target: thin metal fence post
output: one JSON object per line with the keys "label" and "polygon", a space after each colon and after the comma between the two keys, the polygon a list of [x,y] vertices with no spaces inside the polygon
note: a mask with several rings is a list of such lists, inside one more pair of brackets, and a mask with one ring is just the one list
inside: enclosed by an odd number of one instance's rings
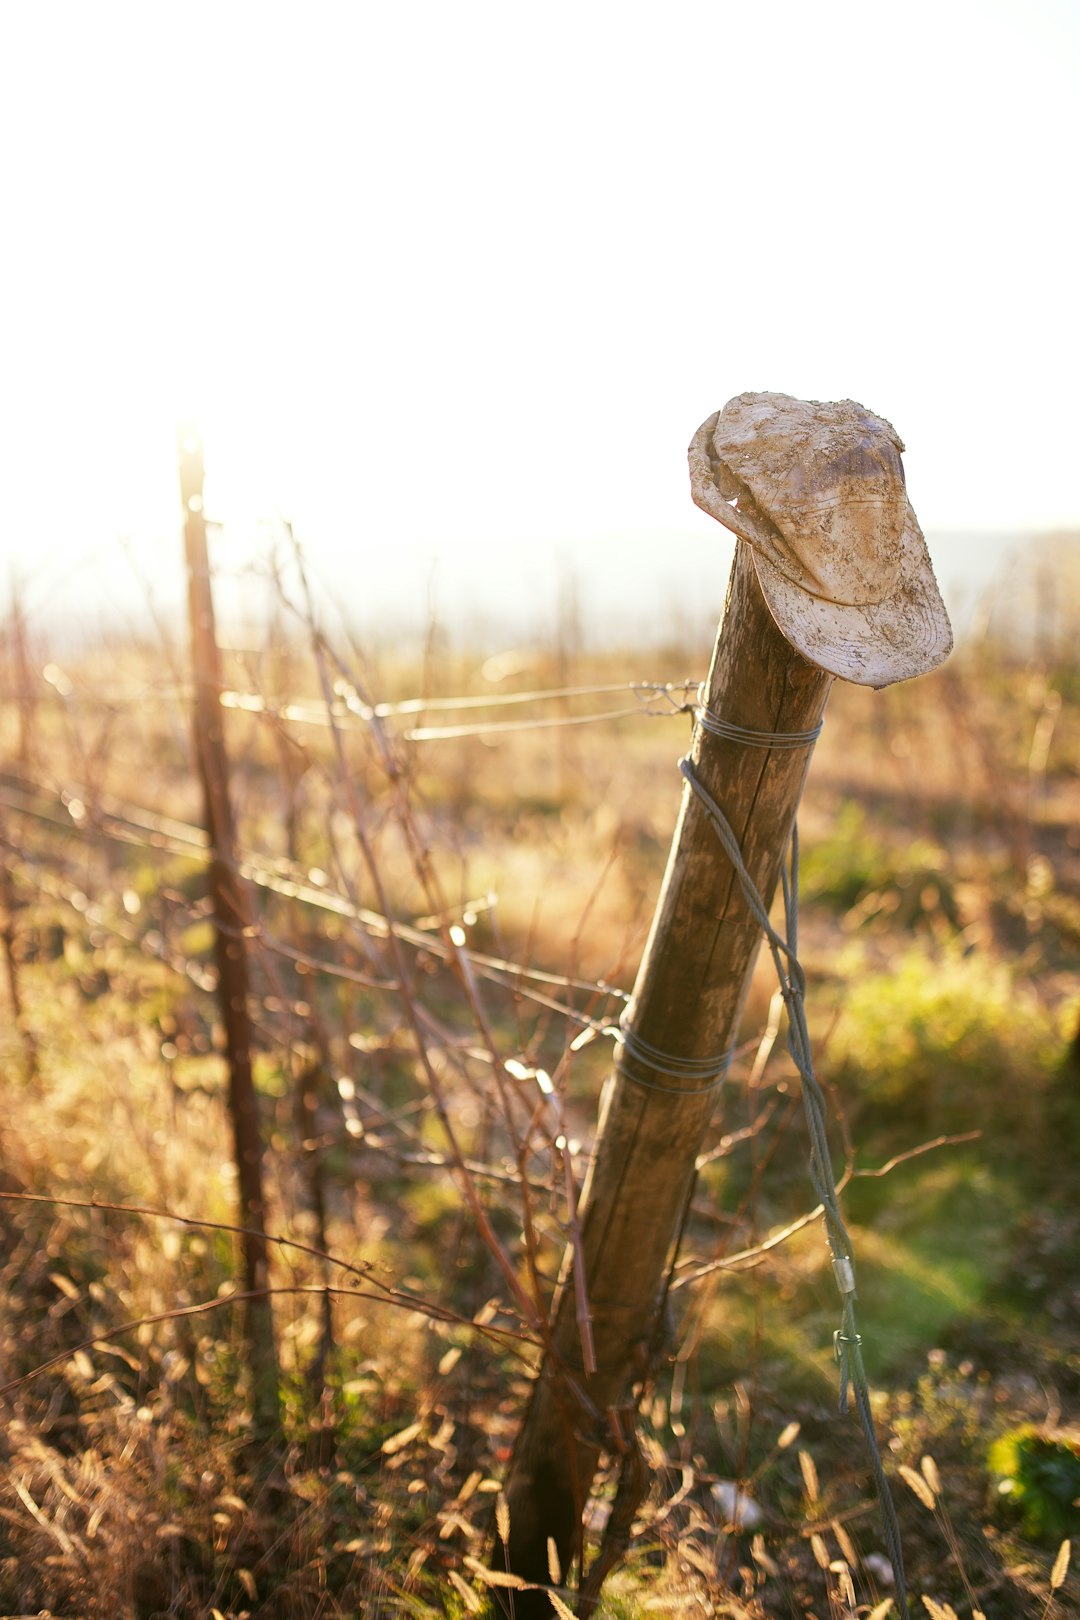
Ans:
{"label": "thin metal fence post", "polygon": [[178,442],[195,693],[194,734],[210,849],[208,883],[213,906],[219,1005],[225,1032],[228,1075],[228,1110],[233,1133],[243,1264],[245,1338],[249,1365],[253,1419],[257,1435],[268,1440],[280,1439],[279,1383],[271,1307],[260,1123],[252,1070],[252,1029],[249,1010],[248,910],[237,868],[235,831],[229,791],[229,774],[222,719],[220,662],[210,578],[203,497],[203,452],[197,435],[185,429]]}

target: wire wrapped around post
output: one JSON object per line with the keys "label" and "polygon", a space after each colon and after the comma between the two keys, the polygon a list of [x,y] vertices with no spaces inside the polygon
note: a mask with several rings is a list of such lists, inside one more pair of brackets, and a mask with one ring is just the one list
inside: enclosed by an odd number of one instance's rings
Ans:
{"label": "wire wrapped around post", "polygon": [[792,828],[790,870],[782,870],[786,938],[773,929],[767,910],[746,867],[738,841],[723,811],[700,781],[690,759],[678,762],[682,775],[704,807],[770,947],[789,1022],[788,1047],[800,1075],[810,1146],[809,1168],[814,1189],[822,1208],[835,1278],[842,1303],[842,1323],[834,1335],[834,1351],[840,1372],[840,1412],[847,1413],[849,1388],[854,1388],[856,1407],[865,1436],[881,1508],[882,1521],[894,1574],[899,1612],[906,1611],[906,1595],[903,1554],[897,1515],[878,1446],[854,1305],[857,1290],[853,1246],[841,1214],[828,1144],[826,1103],[815,1070],[805,1008],[806,975],[798,957],[798,869],[799,851],[797,827]]}

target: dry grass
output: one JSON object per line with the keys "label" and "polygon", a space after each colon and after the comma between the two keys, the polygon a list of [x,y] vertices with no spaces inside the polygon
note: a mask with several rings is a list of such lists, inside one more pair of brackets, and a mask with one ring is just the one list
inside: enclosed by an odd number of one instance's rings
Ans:
{"label": "dry grass", "polygon": [[[242,848],[257,856],[257,1068],[271,1180],[276,1323],[288,1451],[269,1456],[250,1431],[230,1224],[234,1186],[197,846],[184,830],[199,815],[178,667],[132,647],[84,659],[39,681],[11,661],[0,722],[7,923],[19,1010],[0,1033],[5,1079],[2,1198],[0,1609],[13,1615],[296,1617],[483,1612],[484,1548],[536,1350],[537,1324],[567,1237],[561,1135],[581,1185],[607,1046],[568,1051],[577,1026],[545,1000],[598,1019],[619,1006],[595,981],[629,986],[673,826],[686,717],[407,744],[399,718],[378,729],[343,716],[338,756],[327,728],[229,711]],[[921,1143],[915,1061],[939,1075],[947,1048],[963,1086],[976,1070],[991,1122],[1027,1072],[1036,1096],[1019,1165],[1010,1136],[916,1161],[849,1189],[870,1260],[865,1315],[885,1325],[873,1372],[916,1595],[927,1614],[1055,1617],[1078,1600],[1065,1551],[1024,1543],[987,1477],[986,1444],[1011,1423],[1076,1422],[1072,1195],[1029,1217],[1039,1183],[1067,1174],[1076,1113],[1055,1077],[1080,988],[1080,742],[1075,669],[991,664],[984,653],[907,690],[835,693],[807,795],[805,948],[824,1036],[855,975],[889,981],[903,952],[950,964],[1001,1053],[964,1058],[942,997],[922,1011],[914,1057],[889,1097],[856,1067],[874,1031],[836,1025],[844,1111],[864,1169]],[[814,1229],[731,1270],[724,1260],[799,1218],[809,1204],[789,1065],[779,1049],[753,1064],[772,989],[762,972],[747,1012],[748,1043],[704,1164],[684,1255],[716,1266],[709,1281],[679,1292],[669,1359],[643,1397],[641,1433],[652,1484],[628,1558],[604,1586],[610,1614],[887,1616],[891,1600],[863,1457],[834,1413],[829,1280]],[[502,691],[476,661],[430,653],[425,665],[362,672],[379,697]],[[309,650],[280,646],[230,661],[234,690],[319,701]],[[413,1014],[383,984],[400,974],[386,941],[343,913],[386,906],[424,936],[406,951]],[[472,953],[580,981],[578,987],[510,975],[463,977],[448,928],[459,928]],[[579,657],[571,675],[583,687],[627,678],[623,660]],[[567,674],[538,654],[514,679],[538,689]],[[685,678],[684,654],[657,654],[647,673],[658,682]],[[591,1513],[597,1536],[615,1483],[604,1474]],[[996,997],[1012,997],[1012,1032],[994,1024]],[[1002,982],[966,977],[965,962],[995,964]],[[974,1235],[995,1206],[1004,1212],[986,1247]],[[597,704],[558,699],[535,713]],[[851,800],[864,819],[836,827]]]}

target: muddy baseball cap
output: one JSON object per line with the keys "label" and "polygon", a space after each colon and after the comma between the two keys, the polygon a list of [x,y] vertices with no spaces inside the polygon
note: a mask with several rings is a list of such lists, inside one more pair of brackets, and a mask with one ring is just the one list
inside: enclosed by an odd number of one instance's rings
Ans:
{"label": "muddy baseball cap", "polygon": [[954,641],[921,529],[908,499],[901,456],[904,445],[890,424],[854,401],[818,402],[767,392],[740,394],[699,428],[689,449],[693,501],[750,546],[760,587],[773,617],[786,638],[807,661],[849,681],[877,688],[929,671],[946,659]]}

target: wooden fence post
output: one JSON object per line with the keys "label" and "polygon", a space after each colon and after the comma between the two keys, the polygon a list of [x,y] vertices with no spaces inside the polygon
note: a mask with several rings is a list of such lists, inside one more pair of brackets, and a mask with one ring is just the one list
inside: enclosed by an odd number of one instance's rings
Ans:
{"label": "wooden fence post", "polygon": [[245,1295],[244,1319],[254,1426],[259,1437],[268,1441],[281,1439],[278,1374],[270,1298],[260,1126],[252,1072],[252,1032],[248,1005],[249,977],[245,931],[248,925],[247,907],[237,868],[235,834],[220,700],[221,684],[203,505],[203,453],[197,435],[184,429],[178,439],[195,690],[194,727],[196,753],[204,797],[205,822],[210,844],[209,884],[214,916],[218,1000],[225,1031],[228,1074],[228,1109],[233,1133]]}
{"label": "wooden fence post", "polygon": [[[705,424],[690,450],[696,501],[751,542],[738,548],[690,755],[696,777],[724,811],[757,892],[770,904],[808,767],[811,745],[772,746],[769,734],[812,734],[821,723],[834,671],[875,686],[939,663],[952,642],[923,545],[897,574],[897,551],[911,539],[895,434],[866,412],[850,425],[848,407],[817,407],[776,395],[745,395]],[[631,1033],[619,1046],[582,1199],[582,1257],[591,1321],[592,1355],[583,1355],[569,1251],[553,1307],[550,1348],[535,1384],[510,1463],[505,1490],[509,1511],[508,1568],[531,1583],[549,1580],[549,1537],[564,1571],[580,1553],[579,1523],[601,1452],[628,1454],[634,1415],[624,1404],[656,1353],[664,1281],[688,1204],[725,1054],[732,1044],[762,935],[700,800],[687,785],[652,927],[624,1023]],[[752,482],[731,485],[731,466],[752,479],[758,419],[786,427],[789,406],[797,423],[824,412],[829,466],[816,467],[813,443],[795,445],[793,488],[825,477],[827,499],[842,498],[834,528],[814,531],[823,556],[793,557],[777,592],[770,574],[778,531]],[[865,645],[840,606],[836,649],[822,651],[831,629],[821,630],[813,662],[796,650],[782,595],[803,564],[837,565],[844,578],[832,581],[836,604],[871,601]],[[876,647],[883,600],[857,596],[874,548],[900,631],[885,612],[885,653]],[[735,409],[736,427],[750,414],[750,460],[714,461],[714,448]],[[513,1592],[516,1620],[551,1614],[544,1593]],[[806,607],[807,621],[833,613],[833,604],[820,595]],[[902,502],[895,535],[880,536],[894,498]],[[869,520],[868,546],[839,555]],[[910,627],[915,606],[928,622],[921,641]],[[898,576],[907,594],[899,608],[892,600]],[[766,605],[762,575],[782,607]],[[768,490],[788,487],[772,475]]]}
{"label": "wooden fence post", "polygon": [[[551,1354],[536,1385],[513,1456],[506,1492],[510,1510],[510,1567],[528,1580],[548,1580],[547,1537],[552,1535],[564,1570],[573,1556],[577,1525],[601,1450],[615,1447],[608,1416],[651,1356],[663,1274],[695,1177],[695,1164],[717,1097],[701,1079],[673,1077],[636,1054],[646,1046],[681,1060],[707,1062],[727,1050],[734,1033],[761,936],[704,810],[687,787],[657,908],[627,1015],[639,1043],[632,1058],[621,1045],[583,1198],[582,1235],[596,1371],[584,1372],[572,1287],[563,1287],[556,1306]],[[706,690],[708,708],[753,731],[810,731],[820,722],[833,678],[805,663],[782,637],[761,597],[749,551],[739,547]],[[698,729],[691,757],[701,781],[721,804],[742,842],[745,862],[760,893],[771,898],[806,771],[810,751],[753,751]],[[517,1593],[514,1610],[523,1615],[526,1593]],[[532,1612],[551,1612],[544,1598]]]}

